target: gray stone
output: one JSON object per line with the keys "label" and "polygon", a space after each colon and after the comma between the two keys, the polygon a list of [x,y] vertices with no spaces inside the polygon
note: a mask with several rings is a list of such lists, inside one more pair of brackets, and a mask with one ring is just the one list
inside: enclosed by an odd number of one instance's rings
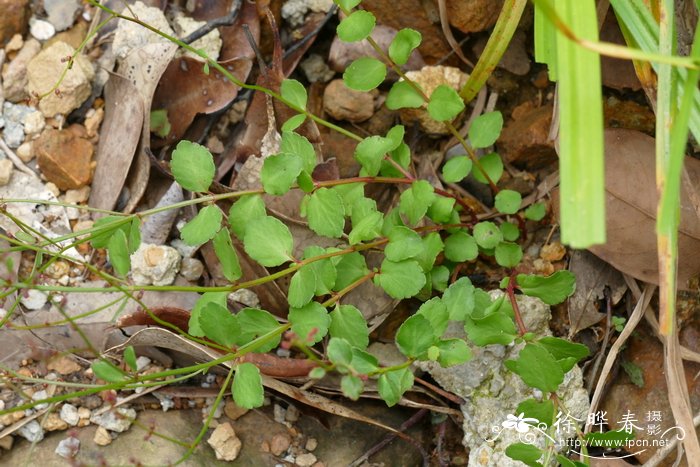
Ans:
{"label": "gray stone", "polygon": [[142,243],[137,251],[131,255],[132,277],[136,285],[149,285],[151,284],[160,286],[172,284],[178,271],[180,262],[180,254],[172,247]]}
{"label": "gray stone", "polygon": [[6,67],[2,74],[4,90],[4,96],[8,101],[17,103],[22,101],[28,97],[25,88],[27,81],[27,65],[32,58],[38,54],[41,49],[41,44],[35,39],[31,38],[24,43],[22,48],[17,55]]}
{"label": "gray stone", "polygon": [[62,31],[70,27],[73,23],[76,15],[80,6],[79,0],[44,0],[43,5],[48,17],[49,22],[54,26],[57,31]]}
{"label": "gray stone", "polygon": [[38,310],[44,307],[47,301],[47,297],[46,293],[35,289],[30,289],[23,293],[20,300],[21,304],[29,310]]}
{"label": "gray stone", "polygon": [[36,420],[32,420],[23,426],[18,430],[18,434],[23,437],[28,441],[33,443],[41,441],[44,437],[44,431],[40,424]]}
{"label": "gray stone", "polygon": [[118,432],[123,432],[128,430],[132,422],[136,417],[136,410],[129,408],[125,408],[119,407],[119,408],[107,411],[101,414],[92,414],[90,418],[90,422],[111,431]]}
{"label": "gray stone", "polygon": [[[168,43],[168,41],[162,37],[139,25],[127,20],[119,19],[112,46],[114,53],[119,59],[123,59],[134,49],[153,43]],[[139,1],[129,7],[124,9],[122,13],[128,16],[136,15],[140,20],[162,32],[172,36],[174,33],[163,13],[159,8],[146,6],[143,2]]]}
{"label": "gray stone", "polygon": [[80,420],[79,413],[78,415],[78,410],[75,406],[71,404],[65,403],[61,408],[59,416],[66,423],[71,426],[76,426]]}
{"label": "gray stone", "polygon": [[72,437],[68,437],[67,439],[61,440],[55,450],[55,453],[62,457],[67,459],[71,459],[75,457],[78,453],[80,446],[80,442],[78,438]]}

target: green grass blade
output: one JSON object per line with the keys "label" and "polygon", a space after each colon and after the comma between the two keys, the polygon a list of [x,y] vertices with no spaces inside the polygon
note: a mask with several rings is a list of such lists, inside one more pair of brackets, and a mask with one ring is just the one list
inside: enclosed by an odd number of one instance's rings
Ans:
{"label": "green grass blade", "polygon": [[527,0],[506,0],[503,5],[501,12],[487,43],[485,48],[463,88],[460,91],[460,95],[466,103],[470,102],[478,93],[500,60],[509,44],[522,15],[523,10],[527,3]]}
{"label": "green grass blade", "polygon": [[[558,30],[557,44],[558,88],[560,123],[560,196],[562,241],[576,248],[583,248],[605,242],[605,208],[602,99],[599,55],[576,44]],[[597,41],[598,33],[595,4],[593,0],[557,2],[557,14],[578,38],[590,41]]]}
{"label": "green grass blade", "polygon": [[557,37],[556,28],[552,21],[548,17],[541,7],[535,6],[534,24],[535,26],[534,38],[535,48],[535,60],[539,63],[543,63],[547,65],[550,80],[557,81],[558,77],[557,72],[557,56],[556,41]]}

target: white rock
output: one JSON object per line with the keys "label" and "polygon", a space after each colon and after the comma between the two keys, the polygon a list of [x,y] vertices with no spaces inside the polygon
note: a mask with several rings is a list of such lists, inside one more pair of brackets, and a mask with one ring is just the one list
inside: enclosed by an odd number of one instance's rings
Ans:
{"label": "white rock", "polygon": [[136,416],[136,411],[133,409],[120,407],[101,414],[92,414],[90,418],[90,422],[111,431],[118,432],[123,432],[128,430]]}
{"label": "white rock", "polygon": [[13,104],[9,102],[5,102],[3,106],[2,119],[4,123],[3,138],[9,147],[14,149],[20,146],[24,139],[24,130],[23,121],[27,116],[36,111],[31,107],[20,104]]}
{"label": "white rock", "polygon": [[32,148],[32,142],[23,142],[16,150],[15,153],[23,162],[27,163],[32,160],[34,156]]}
{"label": "white rock", "polygon": [[[222,41],[218,29],[215,29],[190,44],[194,49],[203,49],[212,60],[217,60],[222,46]],[[184,38],[206,24],[206,21],[197,21],[187,16],[180,15],[174,18],[173,26],[179,38]],[[198,60],[203,60],[200,56],[187,51],[185,55]]]}
{"label": "white rock", "polygon": [[20,300],[21,304],[29,310],[37,310],[43,308],[47,301],[48,298],[45,292],[33,289],[30,289],[23,293]]}
{"label": "white rock", "polygon": [[84,54],[78,54],[75,59],[73,65],[65,74],[59,86],[60,95],[50,91],[58,81],[66,68],[65,58],[75,54],[75,49],[63,41],[57,41],[36,55],[29,63],[27,67],[27,83],[26,90],[31,95],[37,94],[42,95],[48,93],[39,103],[39,108],[45,117],[53,117],[58,114],[65,115],[78,108],[91,95],[91,82],[94,76],[94,69],[89,59]]}
{"label": "white rock", "polygon": [[62,420],[71,426],[76,426],[80,419],[77,408],[73,404],[64,403],[60,411],[59,415]]}
{"label": "white rock", "polygon": [[22,48],[15,58],[4,68],[2,74],[4,89],[4,96],[8,101],[17,103],[22,101],[28,97],[25,88],[27,81],[27,64],[41,49],[41,44],[36,40],[31,38],[24,43]]}
{"label": "white rock", "polygon": [[241,440],[237,437],[235,432],[230,423],[226,422],[218,425],[206,442],[214,449],[217,460],[234,461],[238,456],[242,446]]}
{"label": "white rock", "polygon": [[43,6],[48,16],[50,23],[55,27],[57,31],[62,31],[70,27],[73,23],[77,12],[80,7],[80,4],[78,0],[43,0]]}
{"label": "white rock", "polygon": [[44,437],[44,431],[40,424],[36,420],[32,420],[23,426],[18,430],[18,434],[23,437],[28,441],[33,443],[41,441]]}
{"label": "white rock", "polygon": [[316,463],[317,459],[315,455],[311,453],[304,453],[306,454],[301,454],[296,457],[295,462],[297,466],[302,467],[310,467]]}
{"label": "white rock", "polygon": [[313,83],[316,82],[320,82],[324,83],[327,82],[334,77],[335,73],[327,64],[321,56],[317,54],[311,54],[308,58],[301,62],[300,66],[309,81]]}
{"label": "white rock", "polygon": [[90,192],[90,187],[86,186],[79,189],[71,190],[67,190],[64,197],[64,201],[69,204],[73,204],[76,205],[84,202],[88,200]]}
{"label": "white rock", "polygon": [[38,134],[44,129],[45,125],[45,119],[41,112],[35,111],[26,115],[22,120],[24,127],[24,133],[29,136]]}
{"label": "white rock", "polygon": [[204,267],[203,263],[199,260],[195,258],[183,258],[180,267],[180,273],[183,277],[189,281],[197,281],[202,275],[204,271]]}
{"label": "white rock", "polygon": [[8,159],[0,159],[0,186],[7,185],[10,181],[10,180],[14,167],[13,163]]}
{"label": "white rock", "polygon": [[198,249],[198,247],[194,247],[186,244],[180,239],[175,239],[169,244],[178,251],[180,255],[184,258],[192,257]]}
{"label": "white rock", "polygon": [[38,40],[43,41],[47,40],[54,36],[56,32],[55,28],[50,22],[32,17],[29,21],[30,28],[30,32],[33,37]]}
{"label": "white rock", "polygon": [[180,260],[180,254],[172,247],[142,243],[137,251],[131,255],[132,277],[136,285],[148,285],[152,284],[158,286],[168,285],[172,284],[178,271]]}
{"label": "white rock", "polygon": [[254,308],[259,308],[261,304],[259,298],[255,292],[249,289],[243,288],[230,293],[227,297],[228,302],[236,302],[241,304],[247,307]]}
{"label": "white rock", "polygon": [[328,12],[333,5],[333,0],[288,0],[282,7],[281,13],[283,18],[293,27],[301,26],[304,22],[305,17],[308,12]]}
{"label": "white rock", "polygon": [[147,367],[151,362],[151,359],[145,356],[139,356],[136,361],[137,371],[141,371]]}
{"label": "white rock", "polygon": [[[123,59],[134,49],[152,43],[169,43],[166,39],[152,32],[141,26],[130,21],[119,19],[112,46],[112,50],[119,59]],[[129,7],[124,9],[121,13],[126,16],[132,16],[132,12],[142,21],[163,32],[170,35],[175,35],[164,14],[159,8],[146,6],[143,2],[139,1]]]}
{"label": "white rock", "polygon": [[69,459],[74,458],[78,453],[80,447],[80,443],[79,439],[71,436],[67,438],[60,441],[55,449],[55,453],[64,458]]}
{"label": "white rock", "polygon": [[[39,390],[32,394],[32,400],[34,401],[38,401],[43,400],[48,398],[48,394],[46,390]],[[34,406],[35,410],[41,410],[49,406],[48,405],[47,403],[42,403]]]}

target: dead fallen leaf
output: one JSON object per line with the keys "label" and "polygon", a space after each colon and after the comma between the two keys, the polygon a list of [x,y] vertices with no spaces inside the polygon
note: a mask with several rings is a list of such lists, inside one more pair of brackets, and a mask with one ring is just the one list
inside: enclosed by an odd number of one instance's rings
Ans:
{"label": "dead fallen leaf", "polygon": [[[658,197],[655,179],[655,139],[640,132],[623,129],[606,129],[605,135],[607,243],[588,249],[593,253],[619,270],[646,282],[658,284],[657,250],[655,228]],[[691,202],[691,190],[697,190],[700,185],[700,160],[686,157],[685,162],[690,183],[683,183],[681,189],[681,222],[679,230],[678,287],[683,290],[690,290],[689,281],[700,273],[700,256],[695,253],[700,250],[700,221]],[[552,195],[558,200],[558,190]],[[553,204],[558,212],[558,203]]]}

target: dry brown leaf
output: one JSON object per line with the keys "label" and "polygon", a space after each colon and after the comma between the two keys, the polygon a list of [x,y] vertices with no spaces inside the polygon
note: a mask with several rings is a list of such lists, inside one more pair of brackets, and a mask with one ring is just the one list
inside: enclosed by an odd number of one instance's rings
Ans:
{"label": "dry brown leaf", "polygon": [[[655,179],[655,142],[653,138],[640,132],[623,129],[606,129],[605,134],[607,243],[588,249],[593,253],[619,270],[646,282],[658,284],[657,246],[655,228],[658,197]],[[683,183],[681,190],[681,222],[679,232],[678,287],[684,290],[690,290],[689,280],[700,274],[700,256],[695,253],[700,250],[700,219],[696,214],[690,199],[690,190],[697,190],[700,185],[700,161],[686,157],[685,164],[691,184]],[[552,193],[558,199],[558,193]]]}

